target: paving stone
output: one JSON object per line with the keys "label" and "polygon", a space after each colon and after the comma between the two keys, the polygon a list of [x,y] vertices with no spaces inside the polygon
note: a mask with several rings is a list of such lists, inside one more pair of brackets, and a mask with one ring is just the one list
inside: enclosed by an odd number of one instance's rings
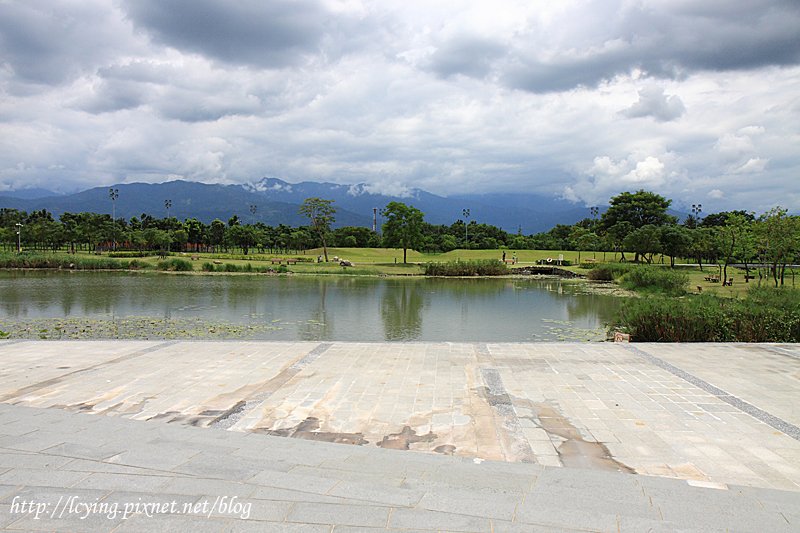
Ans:
{"label": "paving stone", "polygon": [[395,509],[392,513],[389,523],[389,527],[401,529],[438,530],[475,532],[491,532],[491,521],[485,517],[466,516],[461,514],[418,509]]}
{"label": "paving stone", "polygon": [[343,505],[299,502],[294,504],[287,518],[287,522],[294,522],[319,524],[376,527],[386,527],[390,512],[390,508],[358,505]]}
{"label": "paving stone", "polygon": [[44,469],[14,468],[0,475],[0,483],[4,484],[29,485],[43,487],[68,487],[72,486],[90,474],[83,472],[78,472],[64,471],[52,469]]}
{"label": "paving stone", "polygon": [[109,490],[144,491],[156,492],[168,482],[172,480],[174,476],[156,475],[138,475],[119,473],[92,473],[91,474],[72,485],[72,487],[90,489]]}
{"label": "paving stone", "polygon": [[391,484],[383,484],[376,482],[367,483],[345,480],[339,482],[334,488],[327,492],[328,495],[351,499],[352,500],[361,500],[370,502],[374,504],[382,504],[394,506],[413,506],[419,503],[425,493],[424,491],[419,490],[396,487]]}
{"label": "paving stone", "polygon": [[506,492],[474,491],[462,489],[447,488],[446,490],[431,490],[425,493],[419,504],[419,508],[434,511],[448,512],[471,516],[484,517],[505,520],[512,520],[518,505],[522,500],[522,493]]}
{"label": "paving stone", "polygon": [[[357,446],[189,426],[194,415],[232,403],[227,399],[215,405],[212,397],[255,384],[248,379],[262,370],[245,366],[253,357],[280,352],[273,343],[231,343],[220,350],[202,343],[177,343],[148,359],[144,356],[99,366],[92,380],[65,382],[37,399],[30,395],[13,401],[76,405],[104,392],[85,388],[108,382],[122,387],[129,375],[144,379],[165,413],[174,406],[185,418],[183,422],[133,420],[130,413],[109,411],[109,416],[0,403],[0,511],[15,494],[51,501],[74,495],[107,503],[172,497],[188,504],[235,496],[252,505],[248,521],[233,517],[139,516],[119,524],[125,530],[201,529],[297,531],[438,529],[446,530],[460,523],[463,531],[610,530],[635,531],[796,530],[800,506],[800,442],[778,428],[770,427],[704,389],[617,345],[491,344],[481,351],[469,343],[402,345],[331,343],[324,356],[311,362],[237,423],[236,430],[271,413],[284,412],[276,423],[291,427],[323,412],[319,431],[354,433],[374,427],[380,438],[408,426],[421,435],[439,432],[433,441],[410,443],[411,450],[381,450],[373,434],[368,445]],[[508,460],[495,414],[464,373],[481,365],[496,370],[506,393],[510,416],[532,423],[544,407],[553,411],[560,430],[589,442],[602,435],[613,458],[641,472],[692,479],[693,487],[683,480],[611,472],[598,465],[582,469],[474,459],[474,453]],[[730,346],[703,345],[687,347],[642,347],[716,385],[744,396],[753,404],[791,420],[797,388],[784,378],[796,371],[800,360],[775,353],[772,359],[757,355],[770,346],[747,347],[720,382],[714,375],[721,366],[708,363],[725,356]],[[84,350],[85,343],[39,344],[23,343],[50,357],[91,357],[93,365],[133,351],[124,341]],[[528,438],[547,436],[563,454],[565,437],[549,434],[541,426],[528,424]],[[317,343],[273,360],[276,370],[304,357]],[[207,387],[175,386],[174,376],[211,379]],[[432,453],[433,446],[444,442],[456,444],[455,456]],[[14,365],[13,345],[0,349],[4,362]],[[0,395],[12,393],[7,374],[0,377]],[[447,427],[430,426],[434,415],[451,421]],[[490,430],[475,435],[474,424],[485,423]],[[697,350],[706,366],[689,360]],[[33,372],[29,377],[36,384],[47,380]],[[46,527],[69,529],[64,522]],[[407,423],[412,412],[422,419]]]}

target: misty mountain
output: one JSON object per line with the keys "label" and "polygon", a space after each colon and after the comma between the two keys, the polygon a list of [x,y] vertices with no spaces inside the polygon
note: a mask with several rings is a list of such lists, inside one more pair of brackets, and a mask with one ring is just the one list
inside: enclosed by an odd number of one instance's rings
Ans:
{"label": "misty mountain", "polygon": [[[120,191],[115,208],[117,217],[131,218],[146,213],[158,217],[166,216],[165,200],[171,200],[170,215],[182,219],[194,217],[207,223],[216,218],[226,221],[235,214],[244,222],[260,221],[270,225],[285,224],[295,226],[308,224],[308,220],[298,213],[298,207],[306,198],[317,197],[332,200],[337,209],[335,227],[350,225],[372,227],[373,209],[378,209],[378,224],[382,222],[380,212],[389,202],[397,201],[412,205],[424,212],[427,223],[447,225],[464,218],[463,209],[469,209],[469,221],[491,224],[513,233],[520,229],[525,234],[547,231],[558,223],[571,224],[591,215],[588,209],[564,200],[529,194],[497,194],[440,196],[418,189],[412,189],[400,197],[373,192],[367,184],[347,185],[311,182],[290,183],[274,178],[264,178],[257,182],[241,185],[206,184],[179,180],[156,184],[137,183],[114,185]],[[58,217],[65,212],[91,211],[111,214],[112,208],[108,187],[98,187],[68,195],[36,197],[32,189],[0,194],[0,206],[30,211],[46,209]],[[250,205],[256,205],[255,216],[250,213]]]}
{"label": "misty mountain", "polygon": [[[112,186],[120,192],[115,207],[115,215],[126,219],[146,213],[159,218],[167,216],[165,201],[172,200],[169,215],[182,219],[193,217],[207,223],[216,218],[226,221],[233,215],[237,215],[241,221],[248,223],[260,221],[270,225],[285,224],[295,226],[308,224],[308,219],[298,213],[298,204],[269,200],[262,195],[247,190],[238,185],[205,184],[178,180],[157,184],[133,183]],[[99,187],[68,195],[35,199],[0,197],[0,206],[28,211],[46,209],[58,217],[65,212],[80,212],[87,211],[112,214],[112,202],[109,196],[109,187]],[[362,216],[340,209],[337,213],[337,225],[371,225],[371,217]],[[256,205],[255,216],[250,211],[250,205]]]}
{"label": "misty mountain", "polygon": [[525,234],[546,231],[558,223],[571,224],[589,216],[589,210],[567,201],[544,196],[517,194],[462,195],[447,197],[440,196],[418,189],[410,189],[405,196],[393,196],[372,192],[367,184],[341,185],[328,183],[304,182],[293,184],[274,178],[264,178],[258,182],[244,185],[245,189],[261,194],[270,200],[298,204],[308,197],[318,197],[333,200],[337,208],[372,217],[373,207],[378,209],[380,225],[380,210],[393,200],[412,205],[424,212],[426,221],[433,224],[450,224],[464,218],[463,209],[469,209],[469,221],[491,224],[512,233],[520,229]]}
{"label": "misty mountain", "polygon": [[46,189],[38,188],[27,188],[18,190],[4,191],[0,192],[0,196],[21,199],[37,199],[55,196],[59,196],[61,194]]}

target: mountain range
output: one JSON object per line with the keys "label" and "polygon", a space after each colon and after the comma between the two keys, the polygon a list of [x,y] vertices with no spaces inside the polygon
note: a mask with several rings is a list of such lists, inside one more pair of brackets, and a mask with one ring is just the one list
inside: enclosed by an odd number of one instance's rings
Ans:
{"label": "mountain range", "polygon": [[[399,197],[372,192],[367,184],[346,185],[312,182],[291,183],[275,178],[264,178],[258,181],[241,185],[208,184],[178,180],[155,184],[143,183],[119,184],[111,187],[120,192],[113,208],[117,217],[131,218],[146,213],[159,218],[167,215],[166,200],[171,200],[169,215],[182,219],[193,217],[208,223],[216,218],[226,221],[235,214],[244,222],[263,222],[270,225],[285,224],[295,226],[308,224],[308,220],[298,213],[298,207],[306,198],[317,197],[332,200],[337,209],[335,226],[372,226],[374,209],[378,209],[378,222],[380,226],[380,211],[391,201],[402,202],[420,209],[430,224],[449,224],[464,219],[464,210],[469,209],[468,221],[491,224],[513,233],[520,231],[525,234],[547,231],[556,224],[571,224],[589,216],[589,209],[562,199],[532,194],[480,194],[441,196],[414,188]],[[28,211],[45,209],[58,216],[65,212],[112,212],[112,201],[109,196],[109,187],[97,187],[72,194],[60,195],[41,189],[24,189],[0,193],[0,208],[13,208]]]}

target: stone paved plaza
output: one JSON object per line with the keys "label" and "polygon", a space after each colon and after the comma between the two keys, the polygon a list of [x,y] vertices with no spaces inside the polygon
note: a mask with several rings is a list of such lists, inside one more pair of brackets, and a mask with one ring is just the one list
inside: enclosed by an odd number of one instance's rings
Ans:
{"label": "stone paved plaza", "polygon": [[165,531],[183,530],[326,531],[797,531],[800,527],[800,347],[792,345],[546,344],[94,341],[80,342],[0,341],[0,527],[10,530]]}

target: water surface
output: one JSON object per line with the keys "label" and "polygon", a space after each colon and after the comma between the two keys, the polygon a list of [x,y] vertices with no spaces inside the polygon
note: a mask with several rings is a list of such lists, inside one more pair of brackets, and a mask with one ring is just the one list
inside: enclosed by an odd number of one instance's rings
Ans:
{"label": "water surface", "polygon": [[101,322],[123,322],[134,317],[150,318],[153,324],[180,324],[190,320],[200,337],[216,323],[242,326],[248,338],[281,340],[394,341],[497,341],[602,340],[604,326],[621,302],[617,297],[586,291],[586,284],[552,279],[458,279],[235,275],[231,276],[178,275],[145,273],[101,272],[0,271],[0,330],[10,331],[10,325],[46,319],[78,318]]}

